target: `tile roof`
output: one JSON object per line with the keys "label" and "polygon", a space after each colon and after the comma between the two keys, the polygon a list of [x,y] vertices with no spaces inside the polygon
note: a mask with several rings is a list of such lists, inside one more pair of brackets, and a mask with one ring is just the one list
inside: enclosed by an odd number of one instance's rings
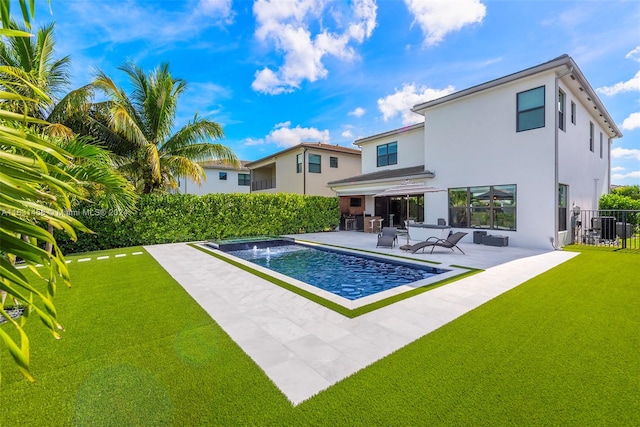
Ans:
{"label": "tile roof", "polygon": [[[208,169],[217,169],[236,170],[234,166],[226,164],[220,160],[211,160],[205,161],[198,162],[203,168]],[[237,170],[244,170],[248,171],[249,170],[245,165],[250,162],[245,160],[240,160],[241,167]]]}
{"label": "tile roof", "polygon": [[248,162],[249,165],[260,162],[264,160],[273,158],[294,150],[299,149],[302,147],[309,148],[318,149],[328,151],[345,153],[346,154],[361,155],[361,150],[337,145],[334,145],[317,142],[304,142],[306,143],[301,143],[278,152],[269,155],[261,158],[254,161]]}

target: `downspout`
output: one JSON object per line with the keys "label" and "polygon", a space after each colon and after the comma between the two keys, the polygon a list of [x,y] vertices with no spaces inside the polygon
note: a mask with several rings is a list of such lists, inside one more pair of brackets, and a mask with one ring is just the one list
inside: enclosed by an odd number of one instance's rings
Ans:
{"label": "downspout", "polygon": [[555,77],[554,104],[555,118],[554,122],[555,126],[554,149],[554,189],[552,194],[554,194],[554,230],[553,235],[550,240],[554,249],[560,249],[557,245],[559,234],[558,228],[559,224],[559,202],[558,198],[559,178],[559,109],[558,104],[559,80],[563,77],[573,72],[573,65],[566,72]]}
{"label": "downspout", "polygon": [[607,152],[608,168],[607,178],[606,189],[606,194],[609,194],[611,191],[611,147],[613,139],[613,138],[609,137],[608,140],[608,148]]}

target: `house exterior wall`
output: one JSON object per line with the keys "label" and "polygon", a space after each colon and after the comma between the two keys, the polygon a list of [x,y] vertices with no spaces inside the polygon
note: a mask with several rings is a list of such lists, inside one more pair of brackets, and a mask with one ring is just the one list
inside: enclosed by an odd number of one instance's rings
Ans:
{"label": "house exterior wall", "polygon": [[[267,160],[251,163],[250,168],[254,175],[253,179],[264,179],[263,175],[274,175],[276,183],[274,188],[259,190],[254,190],[255,192],[304,194],[333,197],[337,194],[327,186],[327,182],[361,174],[361,159],[360,153],[346,153],[305,145],[276,154]],[[309,172],[309,155],[320,155],[320,173]],[[297,155],[303,155],[303,167],[300,173],[297,168]],[[338,168],[330,167],[330,157],[338,158]]]}
{"label": "house exterior wall", "polygon": [[[250,186],[242,186],[238,185],[238,176],[240,173],[249,174],[249,170],[237,170],[221,168],[211,168],[204,168],[206,179],[200,187],[194,182],[188,179],[180,178],[179,192],[183,194],[188,194],[203,195],[213,193],[250,193]],[[219,172],[227,172],[227,180],[220,180]]]}
{"label": "house exterior wall", "polygon": [[[564,131],[559,130],[559,183],[569,185],[569,208],[574,204],[584,209],[598,209],[597,203],[601,195],[608,193],[609,183],[608,170],[609,172],[610,140],[607,133],[593,115],[594,109],[590,106],[585,106],[582,101],[585,96],[574,92],[561,82],[559,87],[566,95],[566,122]],[[590,151],[590,123],[594,123],[594,151]],[[575,124],[571,122],[570,111],[572,102],[576,103],[576,113]],[[602,157],[600,157],[600,134],[602,134]]]}
{"label": "house exterior wall", "polygon": [[[315,149],[310,147],[306,154],[306,194],[326,196],[336,196],[336,193],[327,186],[327,182],[352,176],[361,174],[361,156],[359,155]],[[311,173],[308,169],[308,158],[309,154],[321,155],[321,173]],[[338,160],[338,168],[330,168],[330,157],[336,157]]]}
{"label": "house exterior wall", "polygon": [[[421,126],[417,128],[406,132],[401,132],[391,135],[386,136],[360,144],[362,151],[362,173],[365,174],[387,169],[394,169],[422,165],[424,157],[424,132]],[[377,146],[397,141],[398,147],[398,157],[397,164],[380,167],[377,166]]]}
{"label": "house exterior wall", "polygon": [[[528,246],[550,247],[550,238],[554,236],[555,197],[557,192],[554,182],[554,167],[555,74],[551,72],[519,80],[433,107],[426,110],[424,139],[425,149],[425,168],[433,171],[436,175],[429,183],[436,187],[446,189],[462,187],[501,185],[517,185],[516,204],[517,208],[516,231],[488,230],[489,234],[507,235],[514,247],[526,242]],[[545,127],[516,133],[516,94],[536,87],[545,86]],[[435,193],[425,195],[425,222],[435,223],[438,217],[449,218],[448,193]],[[469,235],[464,238],[471,242],[473,229],[469,229]]]}

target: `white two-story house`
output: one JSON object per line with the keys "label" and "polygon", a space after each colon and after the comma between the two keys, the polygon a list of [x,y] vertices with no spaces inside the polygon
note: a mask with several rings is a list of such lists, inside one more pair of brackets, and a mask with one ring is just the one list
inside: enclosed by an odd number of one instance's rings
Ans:
{"label": "white two-story house", "polygon": [[366,203],[365,212],[385,219],[385,224],[401,225],[406,217],[402,197],[372,197],[406,180],[424,183],[444,191],[412,195],[409,218],[419,222],[436,223],[440,217],[456,230],[467,231],[466,241],[472,241],[473,230],[484,230],[491,234],[507,236],[511,246],[549,248],[551,244],[561,246],[571,241],[570,224],[572,206],[596,210],[600,196],[608,191],[610,184],[610,148],[612,140],[623,136],[572,57],[564,55],[550,61],[413,107],[412,111],[425,117],[424,123],[354,141],[362,150],[362,175],[330,182],[329,186],[341,197],[364,196]]}
{"label": "white two-story house", "polygon": [[205,173],[206,179],[199,185],[189,179],[181,178],[179,181],[179,192],[185,194],[203,195],[213,193],[250,193],[250,172],[246,165],[248,161],[241,161],[239,170],[218,160],[213,160],[200,163]]}

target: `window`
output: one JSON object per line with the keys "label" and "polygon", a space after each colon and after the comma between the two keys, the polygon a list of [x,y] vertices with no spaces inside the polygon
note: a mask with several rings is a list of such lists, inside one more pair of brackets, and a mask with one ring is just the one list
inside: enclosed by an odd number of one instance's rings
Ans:
{"label": "window", "polygon": [[389,143],[377,146],[377,167],[392,165],[397,164],[397,142]]}
{"label": "window", "polygon": [[227,179],[227,172],[219,172],[219,180],[223,180],[226,181]]}
{"label": "window", "polygon": [[452,227],[503,230],[516,230],[516,185],[503,185],[499,186],[486,186],[449,189],[449,222]]}
{"label": "window", "polygon": [[313,154],[309,154],[308,157],[308,169],[309,173],[321,173],[321,156],[319,155]]}
{"label": "window", "polygon": [[594,152],[594,125],[591,121],[590,123],[590,131],[589,144],[589,148],[591,152]]}
{"label": "window", "polygon": [[517,132],[540,128],[545,126],[545,86],[523,92],[517,93]]}
{"label": "window", "polygon": [[559,89],[558,96],[558,113],[559,129],[561,130],[565,130],[565,93],[560,90]]}
{"label": "window", "polygon": [[602,160],[603,157],[603,134],[604,133],[600,132],[599,147],[599,155]]}
{"label": "window", "polygon": [[238,176],[238,186],[250,186],[251,178],[250,174],[243,173],[239,173]]}
{"label": "window", "polygon": [[296,171],[298,173],[302,173],[303,167],[303,154],[297,154],[296,158],[296,162],[297,166]]}
{"label": "window", "polygon": [[330,157],[330,168],[338,168],[338,158],[336,157]]}
{"label": "window", "polygon": [[361,207],[362,205],[362,198],[358,197],[351,197],[350,200],[350,207]]}
{"label": "window", "polygon": [[571,102],[571,123],[575,125],[576,123],[576,104],[573,102]]}
{"label": "window", "polygon": [[568,186],[563,184],[559,184],[558,193],[559,198],[558,203],[559,210],[558,215],[559,222],[558,223],[558,231],[567,231],[567,210],[568,190]]}

